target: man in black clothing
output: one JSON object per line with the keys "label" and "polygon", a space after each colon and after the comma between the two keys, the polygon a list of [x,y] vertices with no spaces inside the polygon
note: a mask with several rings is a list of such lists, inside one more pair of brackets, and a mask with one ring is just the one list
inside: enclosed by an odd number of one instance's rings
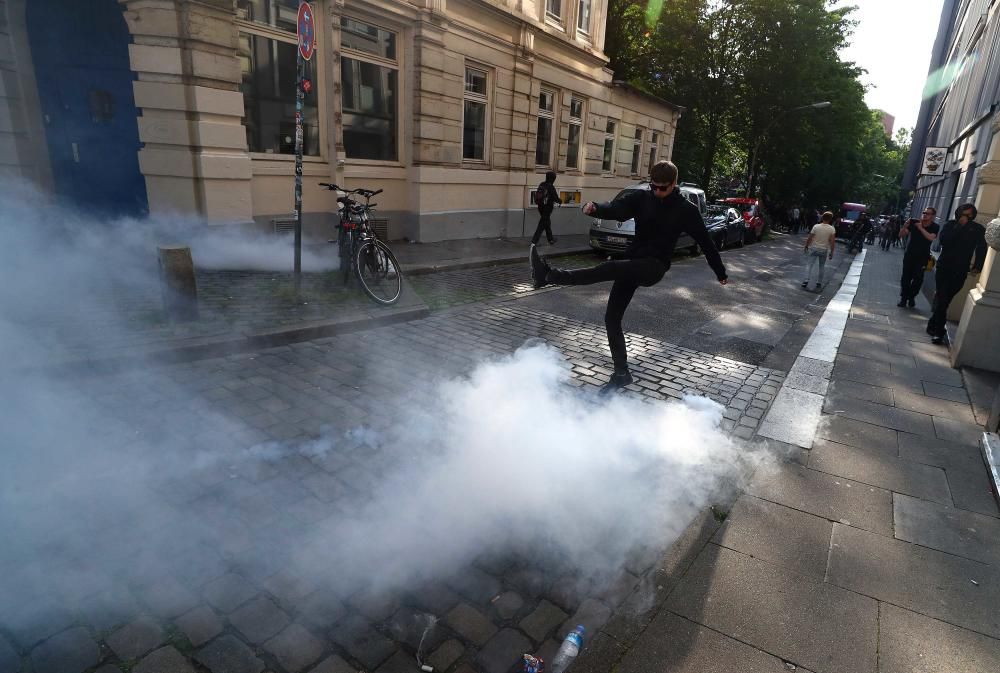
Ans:
{"label": "man in black clothing", "polygon": [[536,191],[535,200],[539,212],[540,218],[532,239],[533,246],[539,242],[543,230],[550,245],[555,243],[556,239],[552,233],[550,220],[555,204],[562,204],[559,194],[553,185],[556,178],[556,172],[548,171],[545,176],[545,180],[539,185]]}
{"label": "man in black clothing", "polygon": [[669,267],[677,240],[682,233],[688,233],[702,249],[708,262],[722,285],[728,284],[726,269],[719,254],[707,232],[699,209],[685,198],[677,188],[678,170],[670,161],[659,161],[652,167],[650,189],[630,191],[626,196],[608,203],[596,204],[589,201],[584,208],[584,214],[622,221],[635,218],[635,237],[625,252],[626,259],[606,262],[591,268],[569,271],[552,268],[540,257],[535,246],[531,246],[530,257],[534,287],[539,288],[547,284],[584,285],[613,280],[605,316],[605,322],[615,371],[603,392],[623,387],[634,381],[628,367],[625,339],[622,328],[623,315],[638,287],[649,287],[660,281]]}
{"label": "man in black clothing", "polygon": [[932,314],[928,322],[927,331],[935,344],[943,344],[947,336],[945,324],[948,308],[952,300],[961,290],[971,269],[974,274],[982,271],[988,249],[985,240],[985,228],[974,220],[978,212],[974,204],[968,203],[961,206],[955,211],[956,219],[945,224],[940,233],[941,254],[937,262],[935,278],[936,286]]}
{"label": "man in black clothing", "polygon": [[849,244],[848,250],[849,254],[855,252],[860,253],[863,249],[864,242],[872,226],[871,220],[866,213],[862,213],[855,224],[853,234]]}
{"label": "man in black clothing", "polygon": [[904,225],[901,230],[902,235],[909,234],[908,244],[904,253],[901,280],[900,300],[897,306],[902,307],[907,306],[911,308],[915,307],[915,299],[921,288],[932,242],[936,239],[940,228],[934,221],[936,214],[936,208],[928,207],[923,210],[921,219]]}

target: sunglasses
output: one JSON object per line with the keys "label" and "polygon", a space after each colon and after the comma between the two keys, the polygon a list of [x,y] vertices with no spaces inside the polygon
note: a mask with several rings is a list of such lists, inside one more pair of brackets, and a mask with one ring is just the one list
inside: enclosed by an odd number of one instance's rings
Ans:
{"label": "sunglasses", "polygon": [[659,192],[664,192],[668,191],[671,187],[671,185],[659,185],[651,183],[651,190]]}

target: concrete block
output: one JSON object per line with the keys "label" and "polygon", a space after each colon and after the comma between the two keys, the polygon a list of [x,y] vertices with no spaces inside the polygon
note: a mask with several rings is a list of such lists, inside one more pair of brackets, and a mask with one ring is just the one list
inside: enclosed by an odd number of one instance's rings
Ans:
{"label": "concrete block", "polygon": [[732,508],[725,522],[712,540],[717,544],[786,567],[801,574],[814,576],[822,580],[825,573],[832,526],[830,521],[747,495],[742,495]]}
{"label": "concrete block", "polygon": [[891,456],[881,451],[852,447],[819,439],[813,446],[808,463],[809,468],[885,489],[949,505],[951,500],[946,477],[942,469]]}
{"label": "concrete block", "polygon": [[874,450],[884,451],[894,456],[898,454],[896,431],[891,429],[855,420],[839,415],[824,415],[817,431],[817,437],[843,444]]}
{"label": "concrete block", "polygon": [[827,673],[840,673],[845,671],[874,673],[876,664],[878,604],[875,600],[788,571],[784,568],[714,545],[708,545],[665,604],[668,609],[735,639],[812,670]]}
{"label": "concrete block", "polygon": [[760,470],[747,490],[751,495],[809,513],[833,521],[860,527],[885,535],[892,535],[892,515],[891,492],[792,464],[782,464],[769,468]]}
{"label": "concrete block", "polygon": [[1000,614],[996,609],[1000,596],[1000,569],[977,562],[840,524],[834,526],[828,578],[831,583],[922,614],[995,637],[1000,637]]}
{"label": "concrete block", "polygon": [[[704,673],[708,671],[739,671],[743,673],[788,673],[788,669],[782,660],[763,651],[671,613],[664,611],[654,620],[622,659],[620,665],[615,670],[619,673]],[[799,667],[797,671],[808,673],[806,669]]]}
{"label": "concrete block", "polygon": [[894,500],[895,538],[993,565],[1000,565],[1000,519],[910,497],[896,493]]}
{"label": "concrete block", "polygon": [[933,673],[937,671],[948,671],[956,673],[992,673],[1000,669],[1000,641],[923,615],[888,604],[882,604],[880,611],[880,640],[879,655],[880,673]]}

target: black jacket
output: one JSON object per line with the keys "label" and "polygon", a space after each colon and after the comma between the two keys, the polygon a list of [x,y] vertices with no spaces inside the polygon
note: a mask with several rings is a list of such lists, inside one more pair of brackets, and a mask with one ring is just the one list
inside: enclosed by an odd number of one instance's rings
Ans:
{"label": "black jacket", "polygon": [[541,214],[551,214],[556,204],[561,204],[561,199],[559,194],[552,182],[544,181],[539,186],[538,191],[539,195],[543,189],[548,190],[551,200],[547,206],[542,206],[539,202],[538,196],[536,194],[536,203],[538,203],[538,209]]}
{"label": "black jacket", "polygon": [[601,218],[622,221],[635,218],[635,238],[626,250],[625,256],[631,258],[657,257],[668,267],[678,239],[682,233],[688,233],[702,249],[709,264],[720,281],[728,277],[720,255],[708,234],[699,209],[682,195],[678,188],[672,193],[664,199],[659,199],[649,190],[632,190],[620,198],[608,203],[596,204],[596,215]]}
{"label": "black jacket", "polygon": [[[963,275],[967,274],[972,263],[972,271],[977,273],[982,270],[987,252],[987,245],[985,241],[985,228],[977,222],[971,220],[964,226],[959,225],[955,219],[947,222],[941,231],[939,238],[941,245],[941,254],[936,265],[940,272],[957,275]],[[973,254],[976,258],[973,264]]]}

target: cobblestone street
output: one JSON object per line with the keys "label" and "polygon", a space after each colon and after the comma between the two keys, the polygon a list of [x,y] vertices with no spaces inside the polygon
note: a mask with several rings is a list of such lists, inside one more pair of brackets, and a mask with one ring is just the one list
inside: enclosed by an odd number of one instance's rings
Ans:
{"label": "cobblestone street", "polygon": [[[146,673],[168,671],[393,672],[415,670],[414,656],[430,614],[439,620],[424,644],[425,659],[439,671],[506,673],[524,652],[553,653],[563,632],[579,622],[596,635],[591,647],[619,647],[597,628],[634,630],[642,610],[614,611],[625,603],[653,605],[662,550],[637,549],[632,562],[615,577],[591,577],[584,583],[567,575],[571,567],[518,550],[484,556],[466,569],[387,596],[346,591],[297,572],[311,529],[361,508],[387,469],[400,459],[397,447],[383,447],[378,439],[404,411],[417,407],[429,388],[444,378],[465,375],[482,360],[511,353],[530,339],[541,338],[562,352],[573,386],[587,388],[602,385],[610,371],[604,328],[504,301],[439,313],[423,320],[239,355],[72,381],[73,391],[91,401],[108,420],[91,429],[117,456],[163,456],[148,476],[159,517],[150,520],[122,511],[118,522],[77,523],[44,537],[39,546],[60,544],[62,534],[87,543],[88,557],[75,559],[59,592],[73,598],[57,606],[22,600],[13,614],[0,615],[0,671],[32,670],[36,673],[131,670]],[[737,438],[750,439],[784,378],[783,373],[709,355],[632,333],[628,338],[636,380],[629,391],[652,401],[700,393],[726,406],[723,427]],[[27,559],[0,554],[0,590],[13,593]],[[500,267],[495,273],[524,275],[523,270]],[[107,478],[129,488],[114,468]],[[446,273],[427,284],[449,284]],[[330,436],[342,438],[332,445],[319,445]]]}

